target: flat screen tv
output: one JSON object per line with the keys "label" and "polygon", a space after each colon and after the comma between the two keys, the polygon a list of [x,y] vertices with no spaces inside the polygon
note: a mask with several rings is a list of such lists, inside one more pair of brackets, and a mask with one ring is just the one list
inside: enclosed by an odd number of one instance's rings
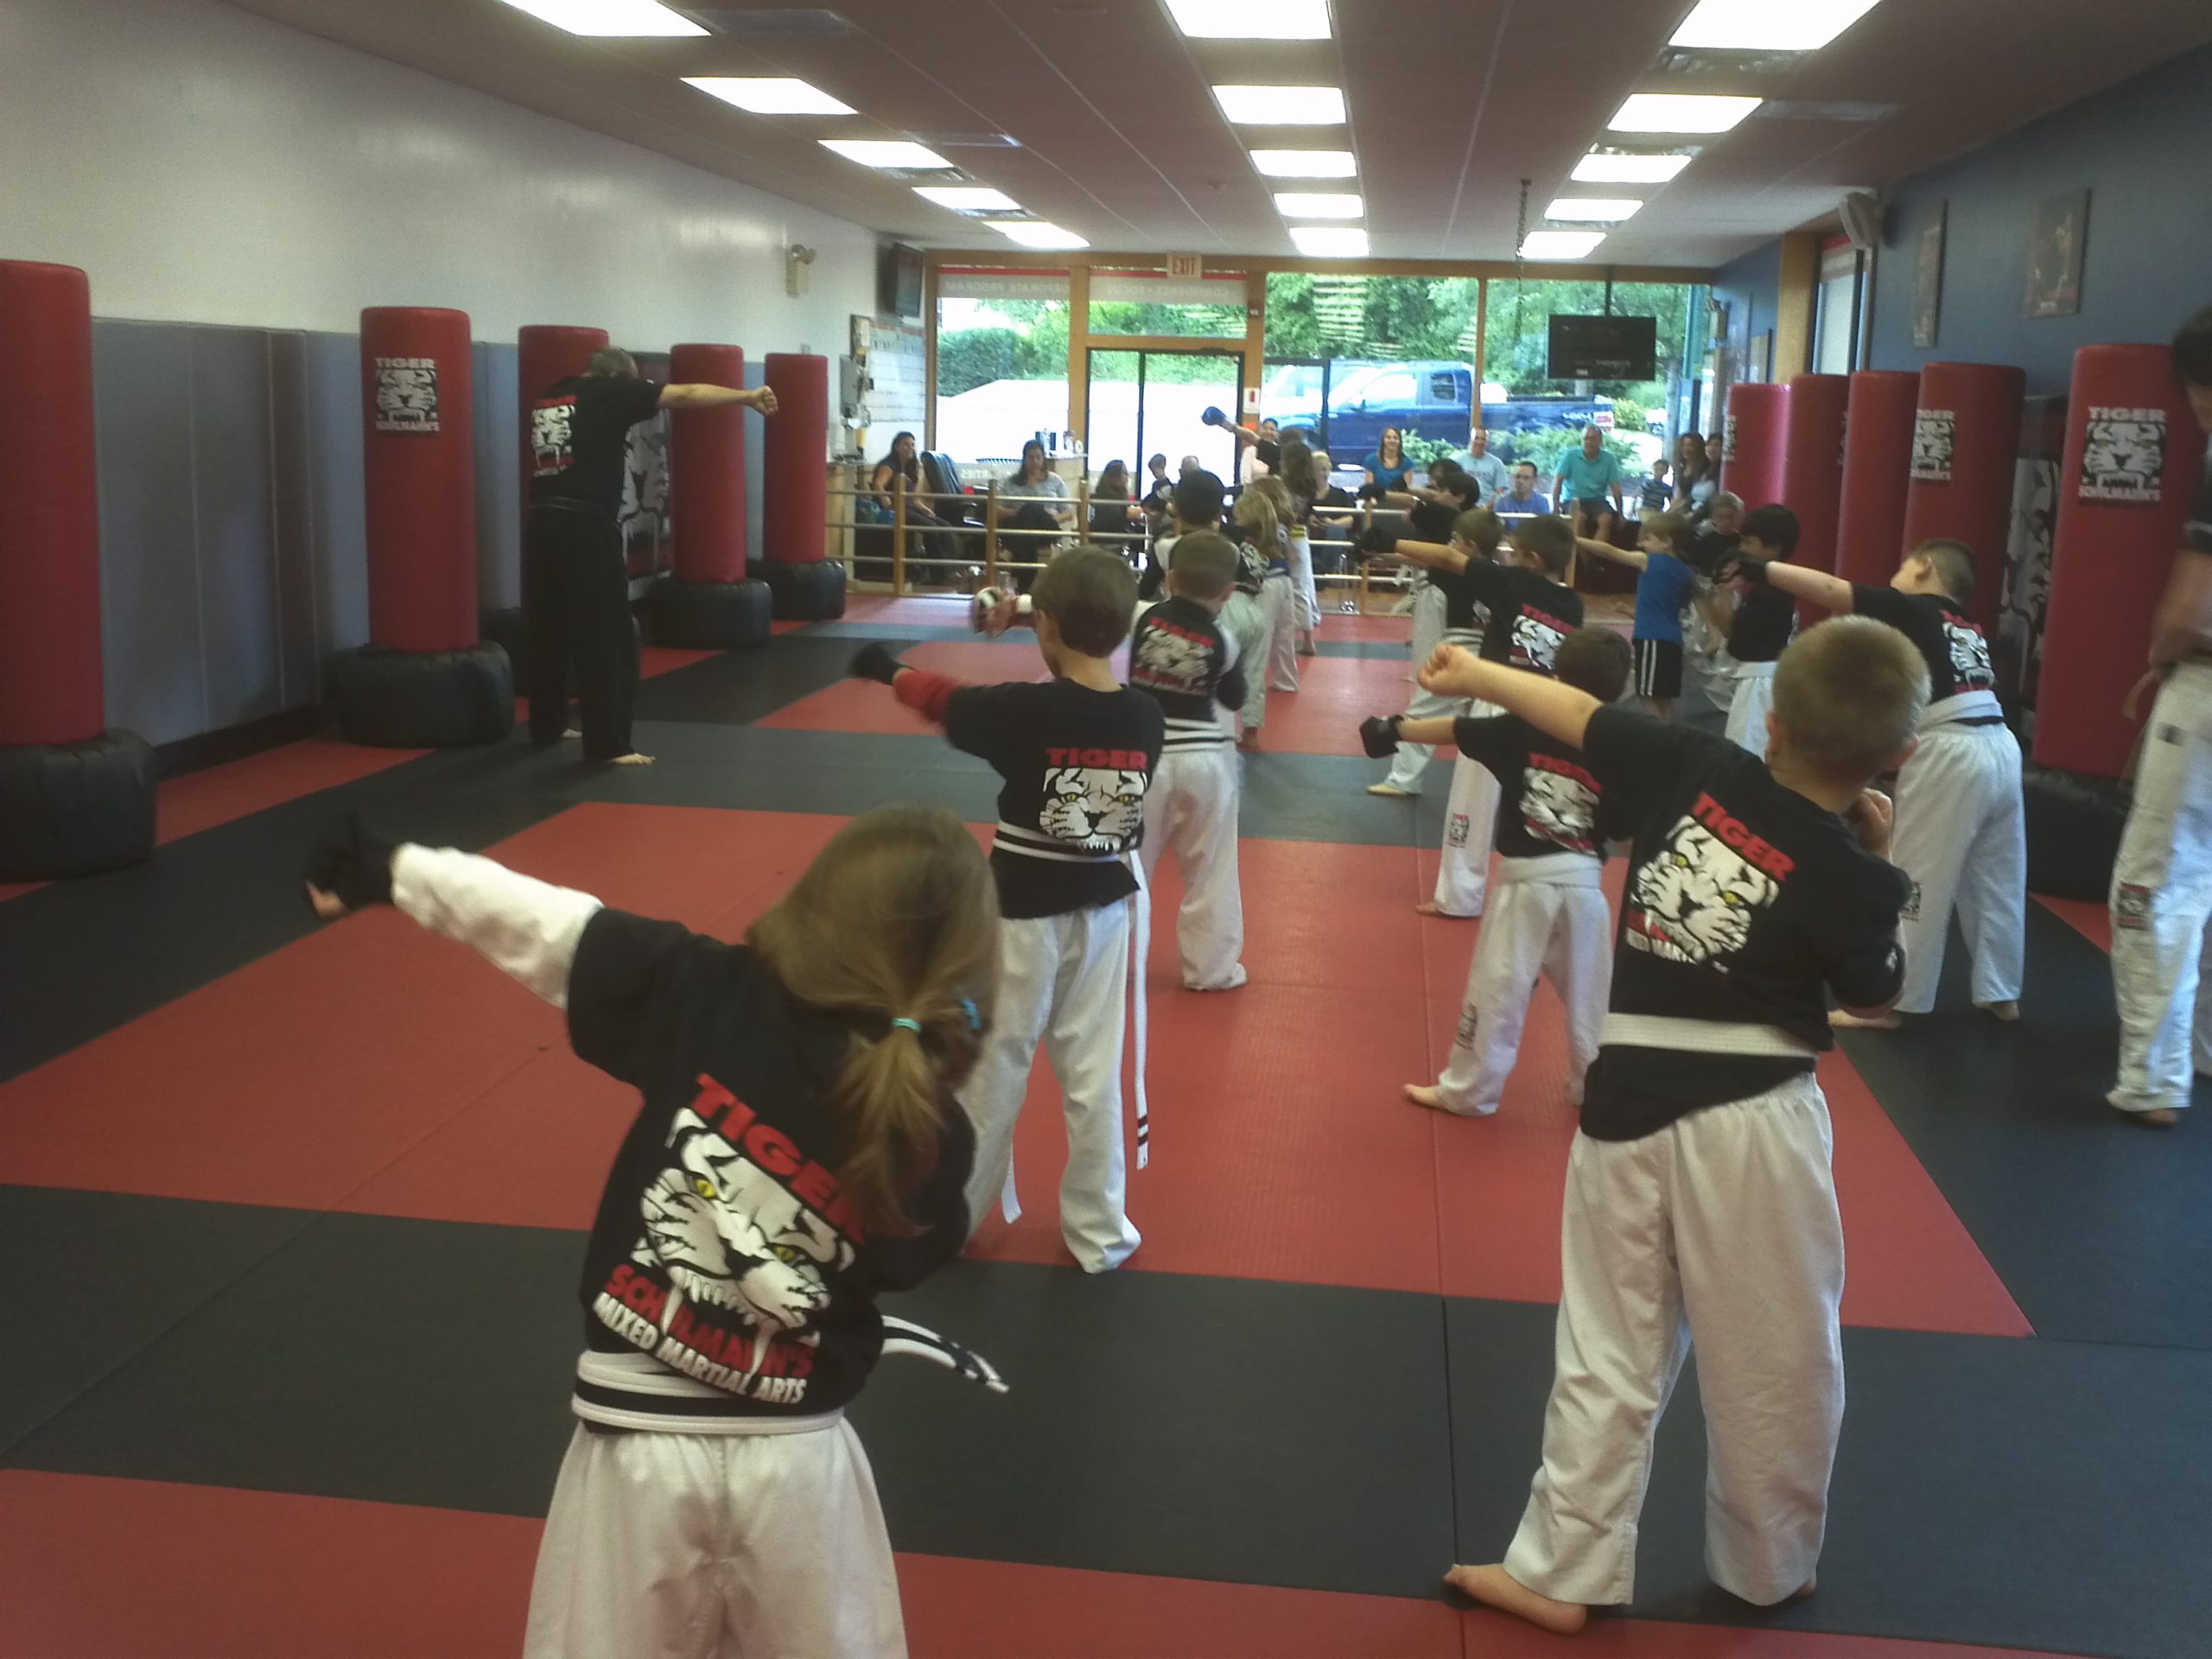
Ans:
{"label": "flat screen tv", "polygon": [[906,245],[894,244],[881,249],[879,284],[879,311],[901,318],[918,318],[922,313],[924,286],[924,256],[922,251]]}
{"label": "flat screen tv", "polygon": [[1604,315],[1553,315],[1549,320],[1547,374],[1553,379],[1631,381],[1655,378],[1656,365],[1656,319],[1649,316]]}

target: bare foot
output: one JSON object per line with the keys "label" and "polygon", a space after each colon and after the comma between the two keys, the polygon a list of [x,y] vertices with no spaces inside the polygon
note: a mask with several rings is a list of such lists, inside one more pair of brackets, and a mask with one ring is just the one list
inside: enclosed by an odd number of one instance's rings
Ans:
{"label": "bare foot", "polygon": [[2107,1103],[2132,1121],[2143,1125],[2162,1128],[2170,1128],[2177,1126],[2180,1119],[2180,1112],[2175,1109],[2158,1109],[2139,1112],[2122,1106],[2108,1094]]}
{"label": "bare foot", "polygon": [[1814,1595],[1817,1589],[1817,1576],[1811,1577],[1787,1599],[1793,1601],[1806,1599]]}
{"label": "bare foot", "polygon": [[1453,1566],[1444,1580],[1446,1587],[1468,1599],[1512,1615],[1558,1635],[1573,1635],[1581,1631],[1587,1620],[1587,1609],[1580,1605],[1554,1600],[1526,1587],[1509,1575],[1501,1564],[1476,1567]]}
{"label": "bare foot", "polygon": [[1445,912],[1440,909],[1433,900],[1424,900],[1416,905],[1416,914],[1442,919],[1475,919],[1479,912],[1464,914]]}
{"label": "bare foot", "polygon": [[2000,1023],[2016,1023],[2020,1018],[2019,1006],[2017,1001],[2004,1001],[1976,1005]]}
{"label": "bare foot", "polygon": [[1236,747],[1243,753],[1251,753],[1259,752],[1260,747],[1257,731],[1247,731],[1239,737]]}
{"label": "bare foot", "polygon": [[1833,1029],[1896,1030],[1901,1027],[1902,1016],[1893,1010],[1886,1014],[1874,1016],[1863,1016],[1839,1009],[1830,1012],[1829,1022]]}
{"label": "bare foot", "polygon": [[1433,1085],[1408,1084],[1403,1087],[1403,1096],[1413,1104],[1440,1111],[1447,1111],[1440,1090]]}
{"label": "bare foot", "polygon": [[579,728],[570,728],[564,731],[562,735],[563,741],[580,740],[582,734]]}
{"label": "bare foot", "polygon": [[1375,796],[1395,798],[1414,798],[1414,791],[1405,790],[1385,781],[1367,785],[1367,792]]}
{"label": "bare foot", "polygon": [[653,764],[654,757],[633,752],[610,759],[606,764],[620,766],[643,766]]}

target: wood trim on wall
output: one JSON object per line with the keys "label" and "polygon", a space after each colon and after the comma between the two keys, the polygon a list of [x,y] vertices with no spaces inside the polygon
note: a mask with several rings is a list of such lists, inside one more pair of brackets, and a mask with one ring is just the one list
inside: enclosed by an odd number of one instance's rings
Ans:
{"label": "wood trim on wall", "polygon": [[1782,238],[1777,310],[1773,326],[1773,359],[1770,378],[1782,385],[1810,368],[1823,237],[1820,232],[1795,232]]}

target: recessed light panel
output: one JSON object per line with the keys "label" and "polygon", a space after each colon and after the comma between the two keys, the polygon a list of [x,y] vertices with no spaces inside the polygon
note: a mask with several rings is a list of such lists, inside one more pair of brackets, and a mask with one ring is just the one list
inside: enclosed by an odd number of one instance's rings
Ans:
{"label": "recessed light panel", "polygon": [[1608,124],[1614,131],[1676,133],[1717,133],[1730,130],[1759,105],[1759,98],[1698,94],[1639,94],[1629,96]]}
{"label": "recessed light panel", "polygon": [[1585,156],[1572,172],[1575,181],[1591,183],[1662,183],[1675,178],[1694,159],[1690,155],[1677,153],[1631,153],[1594,151]]}
{"label": "recessed light panel", "polygon": [[1362,227],[1296,226],[1290,227],[1290,236],[1301,254],[1314,257],[1363,257],[1369,253],[1369,233]]}
{"label": "recessed light panel", "polygon": [[1307,179],[1350,179],[1356,175],[1356,159],[1352,151],[1338,149],[1254,149],[1249,153],[1255,168],[1263,176]]}
{"label": "recessed light panel", "polygon": [[1019,204],[999,190],[981,187],[914,187],[915,194],[935,204],[952,210],[963,212],[983,211],[1011,212],[1019,210]]}
{"label": "recessed light panel", "polygon": [[823,147],[864,165],[881,168],[905,169],[927,169],[950,168],[954,164],[923,145],[907,141],[854,140],[820,140]]}
{"label": "recessed light panel", "polygon": [[1872,9],[1878,0],[1700,0],[1669,41],[1674,46],[1738,51],[1811,51],[1824,47]]}
{"label": "recessed light panel", "polygon": [[654,0],[505,0],[508,4],[575,35],[594,36],[696,36],[709,34],[706,29]]}
{"label": "recessed light panel", "polygon": [[1363,199],[1356,193],[1308,193],[1289,192],[1276,194],[1274,200],[1279,212],[1287,218],[1336,219],[1354,219],[1363,216]]}
{"label": "recessed light panel", "polygon": [[800,79],[785,78],[683,77],[685,83],[747,111],[766,115],[849,115],[855,112],[850,106]]}
{"label": "recessed light panel", "polygon": [[1544,216],[1548,219],[1571,222],[1610,223],[1619,222],[1633,216],[1643,204],[1639,199],[1560,199],[1552,201]]}
{"label": "recessed light panel", "polygon": [[1604,232],[1592,232],[1540,231],[1528,232],[1520,251],[1524,258],[1571,260],[1586,257],[1605,238]]}
{"label": "recessed light panel", "polygon": [[983,222],[1020,245],[1036,249],[1068,250],[1086,248],[1090,245],[1086,238],[1049,222],[1039,220],[988,220]]}
{"label": "recessed light panel", "polygon": [[1226,117],[1232,124],[1253,125],[1340,125],[1346,120],[1343,92],[1333,86],[1291,86],[1221,85],[1212,88]]}
{"label": "recessed light panel", "polygon": [[1332,37],[1327,0],[1274,0],[1263,8],[1248,0],[1166,0],[1167,10],[1185,37],[1205,39],[1325,40]]}

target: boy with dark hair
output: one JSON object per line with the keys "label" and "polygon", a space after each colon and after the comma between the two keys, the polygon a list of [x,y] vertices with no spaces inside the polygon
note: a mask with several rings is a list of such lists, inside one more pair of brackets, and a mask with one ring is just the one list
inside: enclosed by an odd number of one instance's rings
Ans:
{"label": "boy with dark hair", "polygon": [[1245,699],[1244,676],[1236,642],[1218,623],[1242,563],[1236,546],[1218,532],[1199,531],[1176,539],[1166,577],[1167,599],[1140,611],[1132,633],[1129,684],[1160,702],[1165,719],[1164,750],[1147,800],[1147,834],[1141,854],[1148,887],[1162,852],[1173,849],[1184,882],[1176,931],[1185,988],[1200,991],[1232,989],[1247,982],[1241,960],[1243,929],[1237,860],[1240,769],[1224,711],[1240,709]]}
{"label": "boy with dark hair", "polygon": [[[1471,508],[1451,520],[1448,542],[1440,548],[1431,538],[1395,538],[1384,531],[1370,531],[1362,543],[1372,550],[1389,553],[1414,566],[1436,603],[1434,632],[1429,633],[1417,609],[1414,634],[1416,674],[1442,640],[1480,651],[1490,613],[1477,599],[1463,572],[1470,563],[1494,561],[1504,535],[1503,522],[1486,509]],[[1433,753],[1430,745],[1409,741],[1400,746],[1387,779],[1369,787],[1369,793],[1389,798],[1414,798]],[[1406,718],[1409,721],[1427,721],[1463,711],[1452,703],[1416,686]]]}
{"label": "boy with dark hair", "polygon": [[1449,1588],[1563,1635],[1581,1629],[1589,1607],[1631,1601],[1636,1541],[1657,1421],[1693,1343],[1709,1445],[1705,1541],[1707,1567],[1723,1590],[1764,1606],[1812,1591],[1844,1398],[1838,1313],[1845,1264],[1831,1166],[1832,1129],[1813,1068],[1831,1045],[1827,996],[1863,1013],[1884,1010],[1902,990],[1905,965],[1896,928],[1910,884],[1888,861],[1889,805],[1868,784],[1909,754],[1929,691],[1919,653],[1893,628],[1847,617],[1814,627],[1786,651],[1774,681],[1768,765],[1708,734],[1601,704],[1586,692],[1446,652],[1424,677],[1436,689],[1496,702],[1581,755],[1633,842],[1610,999],[1566,1178],[1556,1370],[1531,1500],[1502,1564],[1451,1569]]}
{"label": "boy with dark hair", "polygon": [[[1732,660],[1735,687],[1729,706],[1726,737],[1755,755],[1764,755],[1777,664],[1796,632],[1796,605],[1789,594],[1777,588],[1736,580],[1699,601],[1707,620],[1726,642],[1726,652]],[[1801,530],[1796,514],[1785,506],[1770,504],[1745,515],[1733,550],[1745,558],[1769,563],[1786,561],[1796,550]]]}
{"label": "boy with dark hair", "polygon": [[[1408,1084],[1404,1094],[1413,1103],[1462,1116],[1493,1114],[1515,1063],[1530,999],[1540,975],[1549,979],[1567,1012],[1570,1100],[1581,1104],[1585,1075],[1596,1053],[1610,984],[1609,909],[1599,880],[1608,830],[1599,786],[1577,754],[1514,715],[1483,718],[1372,719],[1361,727],[1367,752],[1378,757],[1397,744],[1456,741],[1460,753],[1491,771],[1502,791],[1496,834],[1499,885],[1488,906],[1470,966],[1462,1010],[1449,1060],[1434,1085]],[[1620,698],[1632,660],[1629,643],[1607,627],[1584,627],[1567,638],[1555,655],[1556,677],[1605,705]]]}
{"label": "boy with dark hair", "polygon": [[[2202,482],[2153,621],[2147,673],[2129,698],[2129,714],[2145,687],[2158,684],[2111,887],[2112,963],[2121,1032],[2117,1078],[2107,1101],[2141,1123],[2170,1128],[2191,1101],[2193,1065],[2212,1058],[2212,1001],[2200,976],[2202,945],[2212,915],[2212,453],[2208,453]],[[2212,307],[2189,318],[2172,340],[2172,365],[2201,429],[2212,435]]]}
{"label": "boy with dark hair", "polygon": [[1646,514],[1640,524],[1637,550],[1622,550],[1607,542],[1577,537],[1579,550],[1638,569],[1633,626],[1634,685],[1648,712],[1662,720],[1670,718],[1682,684],[1684,658],[1682,614],[1695,588],[1696,573],[1685,558],[1692,537],[1687,517],[1656,510]]}
{"label": "boy with dark hair", "polygon": [[[1897,774],[1892,859],[1914,884],[1902,925],[1910,971],[1896,1008],[1876,1023],[1894,1028],[1902,1015],[1932,1011],[1955,901],[1973,964],[1973,1002],[2002,1021],[2017,1020],[2024,944],[2025,853],[2021,749],[2001,716],[1987,642],[1967,608],[1978,582],[1975,556],[1961,542],[1938,538],[1916,547],[1885,588],[1855,584],[1821,572],[1738,556],[1730,569],[1738,579],[1772,588],[1832,612],[1867,616],[1900,630],[1919,652],[1930,677],[1931,697],[1915,752]],[[1839,1015],[1839,1024],[1866,1023]]]}
{"label": "boy with dark hair", "polygon": [[[1140,876],[1130,866],[1142,837],[1145,795],[1161,760],[1165,719],[1156,699],[1117,683],[1109,658],[1128,633],[1136,582],[1124,557],[1084,545],[1056,554],[1028,596],[1039,646],[1053,679],[977,687],[901,664],[883,644],[867,645],[853,658],[852,674],[888,684],[901,702],[942,726],[953,746],[988,760],[1002,779],[991,860],[1001,904],[1001,979],[995,1021],[981,1059],[959,1096],[976,1132],[976,1157],[966,1194],[972,1225],[979,1226],[995,1194],[1010,1222],[1020,1215],[1012,1162],[1012,1138],[1040,1040],[1062,1091],[1070,1148],[1059,1198],[1063,1240],[1085,1272],[1107,1272],[1126,1260],[1141,1241],[1126,1213],[1121,1069],[1132,961],[1141,999],[1144,918]],[[1136,1140],[1141,1166],[1147,1150],[1140,999]]]}

